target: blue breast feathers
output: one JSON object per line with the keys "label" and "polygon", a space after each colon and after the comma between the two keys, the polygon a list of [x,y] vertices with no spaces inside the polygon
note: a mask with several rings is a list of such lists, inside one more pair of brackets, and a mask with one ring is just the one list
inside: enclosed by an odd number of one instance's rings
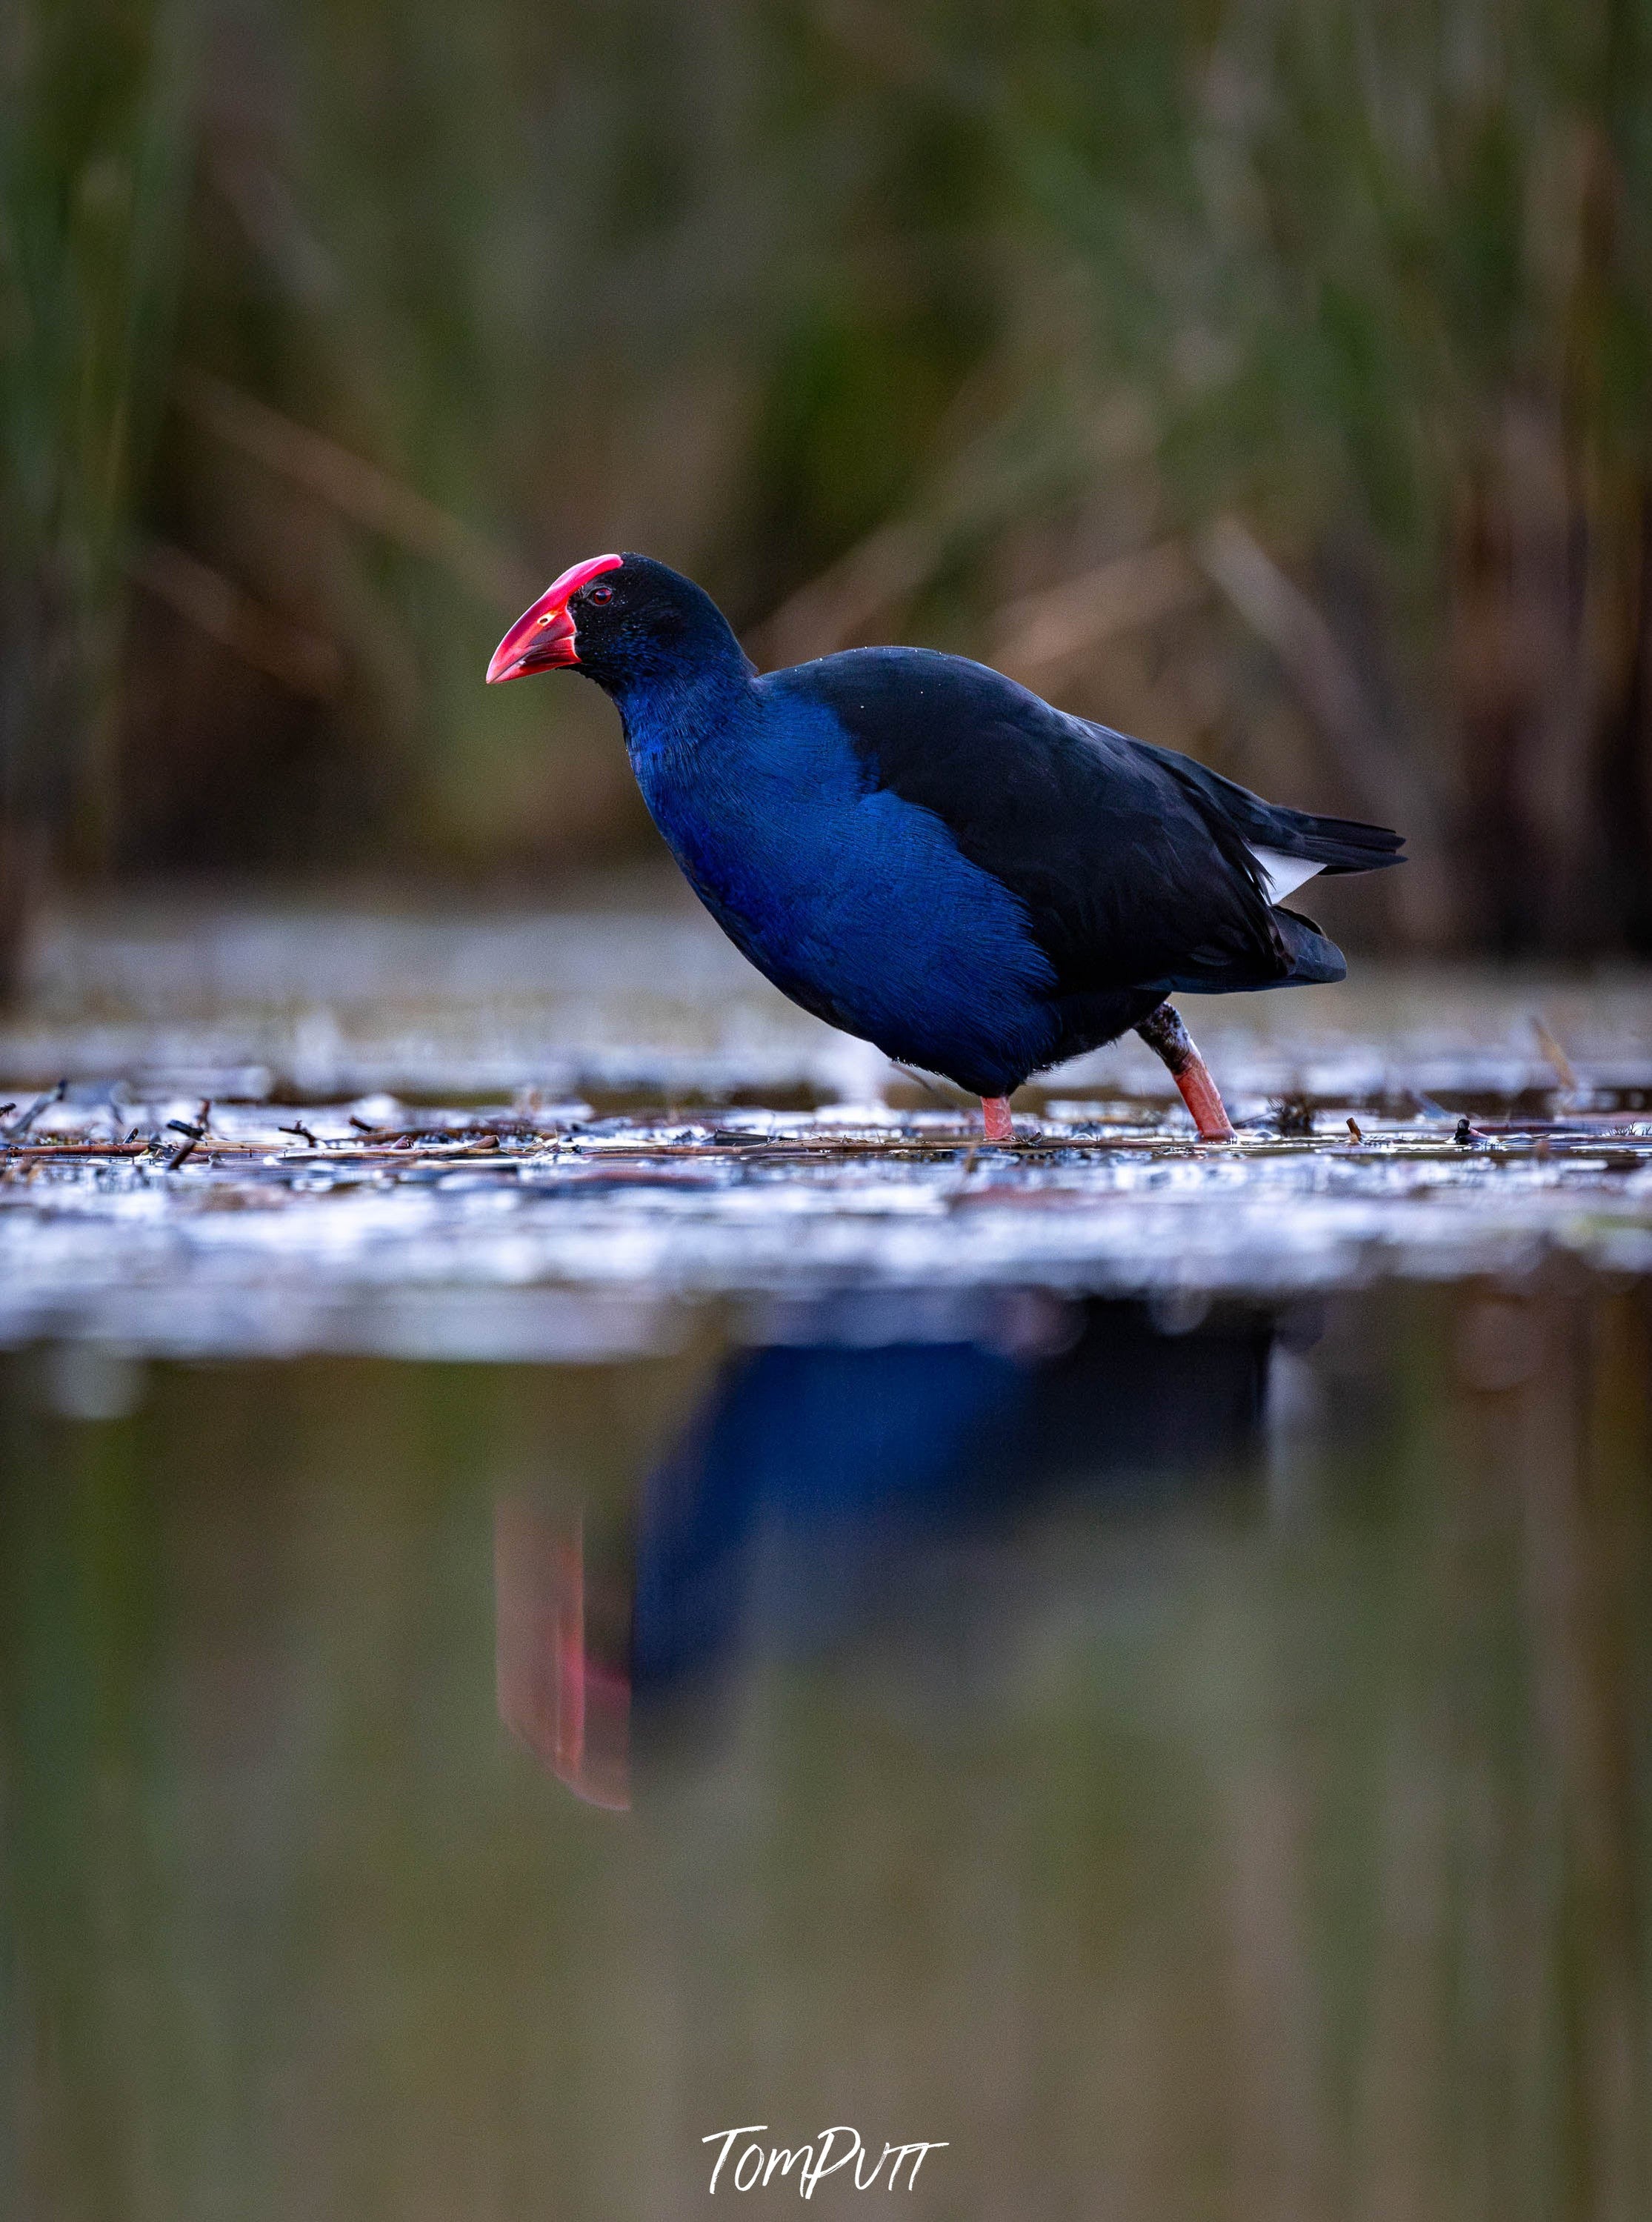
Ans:
{"label": "blue breast feathers", "polygon": [[873,789],[837,716],[771,681],[759,681],[728,703],[726,720],[653,715],[646,700],[623,705],[628,749],[647,806],[695,891],[741,950],[778,988],[822,1017],[904,1062],[949,1074],[982,1095],[1002,1095],[1052,1057],[1059,1030],[1048,999],[1055,975],[1033,938],[1024,905],[996,878],[963,858],[940,818],[887,790]]}

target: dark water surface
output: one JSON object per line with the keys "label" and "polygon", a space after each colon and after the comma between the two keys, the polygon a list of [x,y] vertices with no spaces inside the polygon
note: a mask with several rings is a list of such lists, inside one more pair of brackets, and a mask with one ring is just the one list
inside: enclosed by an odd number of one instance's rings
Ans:
{"label": "dark water surface", "polygon": [[[0,1817],[4,1843],[0,2211],[34,2222],[676,2216],[702,2211],[718,2131],[758,2123],[765,2150],[853,2125],[871,2146],[939,2141],[912,2193],[823,2181],[813,2210],[1003,2217],[1638,2219],[1652,2210],[1647,1906],[1652,1820],[1652,1290],[1554,1254],[1530,1273],[1265,1302],[1174,1293],[1150,1304],[1022,1290],[669,1306],[601,1363],[471,1365],[348,1357],[142,1363],[91,1344],[35,1345],[0,1359]],[[795,2176],[748,2194],[754,2208],[796,2200]]]}

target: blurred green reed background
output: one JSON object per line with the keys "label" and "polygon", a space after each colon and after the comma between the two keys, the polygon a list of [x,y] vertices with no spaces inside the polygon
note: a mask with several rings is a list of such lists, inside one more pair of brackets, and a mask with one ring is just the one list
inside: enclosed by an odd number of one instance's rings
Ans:
{"label": "blurred green reed background", "polygon": [[524,883],[646,852],[651,838],[601,704],[565,683],[485,694],[480,671],[503,622],[565,562],[606,546],[644,546],[702,577],[768,662],[898,636],[987,656],[1070,706],[1187,749],[1265,789],[1404,825],[1421,861],[1366,907],[1391,945],[1571,953],[1652,945],[1652,0],[1188,0],[1137,9],[1095,0],[16,0],[0,32],[0,904],[11,920],[52,877],[253,869]]}

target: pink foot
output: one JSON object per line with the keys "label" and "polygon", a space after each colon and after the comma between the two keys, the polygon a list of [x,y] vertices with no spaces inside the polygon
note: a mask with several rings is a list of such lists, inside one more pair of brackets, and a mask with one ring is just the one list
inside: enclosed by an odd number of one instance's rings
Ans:
{"label": "pink foot", "polygon": [[1234,1140],[1234,1132],[1214,1082],[1199,1053],[1195,1050],[1191,1064],[1173,1076],[1202,1140]]}
{"label": "pink foot", "polygon": [[1012,1142],[1014,1139],[1014,1129],[1008,1098],[982,1098],[984,1136],[988,1142]]}
{"label": "pink foot", "polygon": [[1135,1028],[1138,1033],[1165,1062],[1192,1117],[1201,1140],[1234,1140],[1234,1133],[1215,1083],[1176,1010],[1166,1001]]}

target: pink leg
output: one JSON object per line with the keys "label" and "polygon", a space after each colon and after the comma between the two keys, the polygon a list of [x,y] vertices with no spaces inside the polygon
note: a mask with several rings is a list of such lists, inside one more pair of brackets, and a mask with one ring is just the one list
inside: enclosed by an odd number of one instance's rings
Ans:
{"label": "pink leg", "polygon": [[1215,1084],[1177,1012],[1166,1000],[1134,1029],[1166,1064],[1194,1120],[1200,1139],[1206,1140],[1232,1140],[1235,1135]]}
{"label": "pink leg", "polygon": [[1014,1140],[1014,1127],[1008,1097],[982,1099],[985,1139],[989,1142],[1009,1142]]}

